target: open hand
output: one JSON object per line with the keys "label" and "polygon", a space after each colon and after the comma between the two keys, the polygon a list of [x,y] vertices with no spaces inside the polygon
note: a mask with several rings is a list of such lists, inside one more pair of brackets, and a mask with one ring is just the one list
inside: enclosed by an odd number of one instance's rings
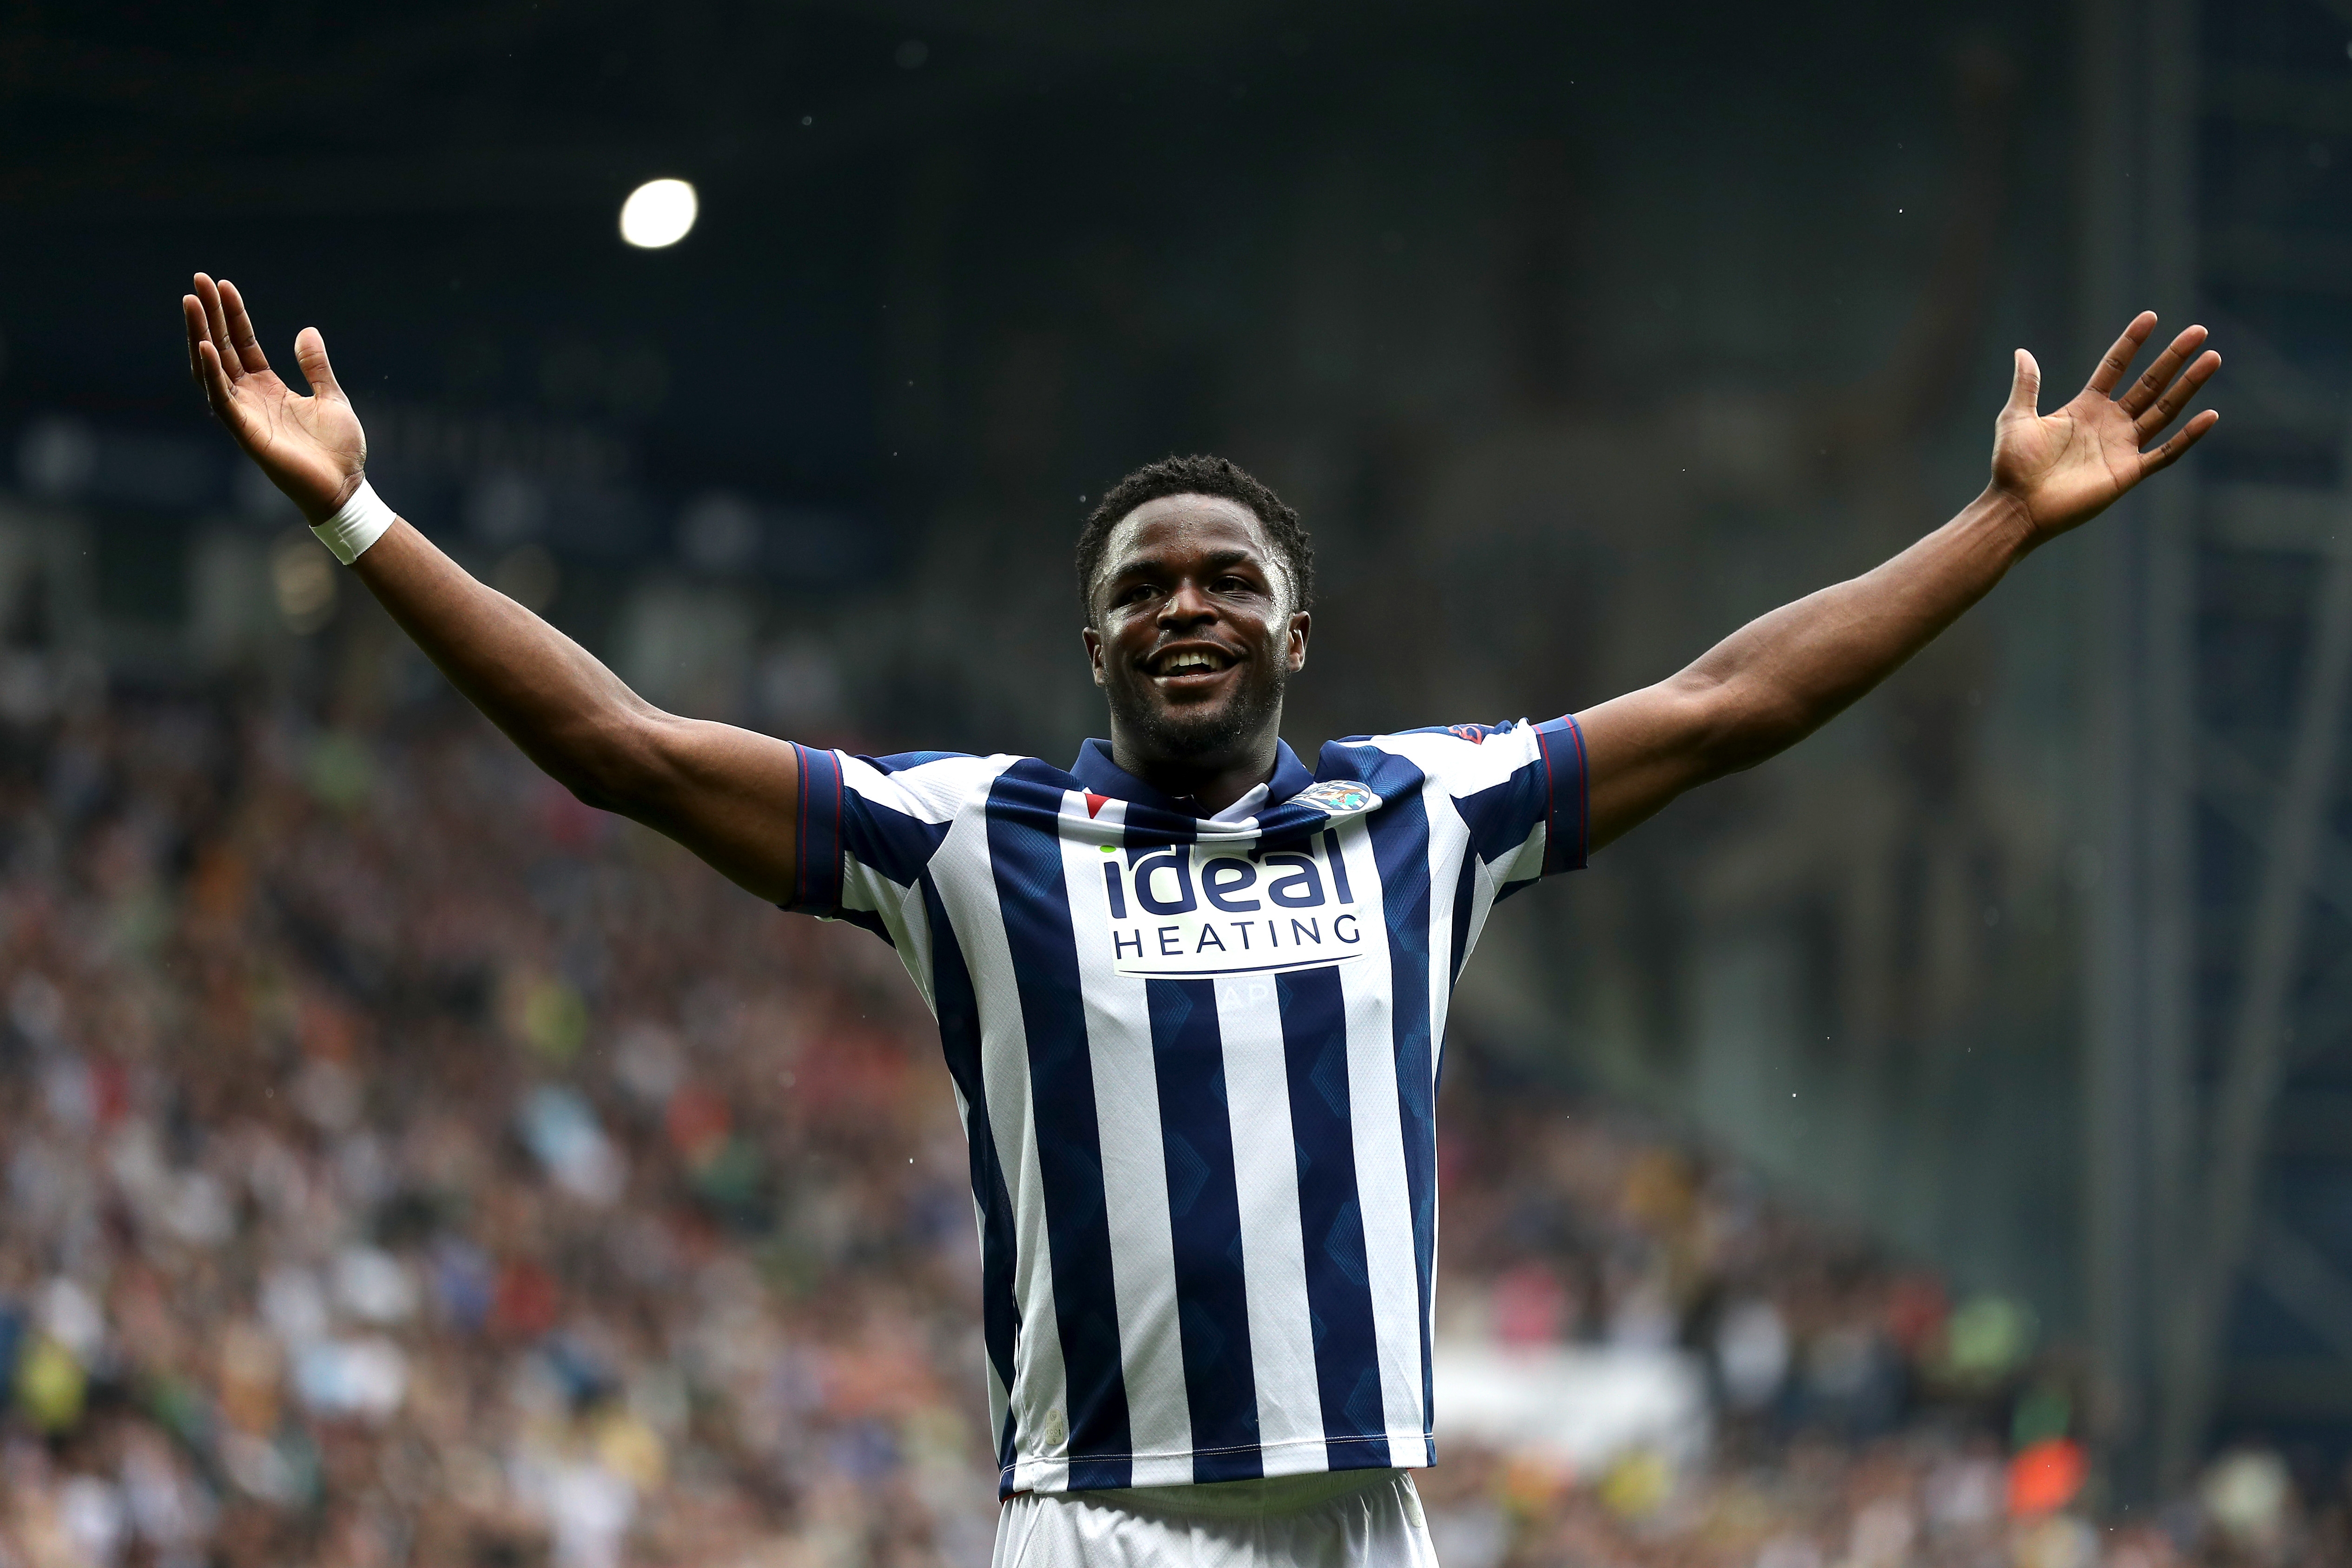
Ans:
{"label": "open hand", "polygon": [[236,286],[198,273],[194,278],[194,292],[183,296],[191,373],[212,410],[268,478],[314,524],[329,519],[358,490],[365,469],[366,444],[361,423],[333,376],[321,335],[313,328],[304,328],[295,342],[295,357],[312,392],[308,397],[295,393],[271,370]]}
{"label": "open hand", "polygon": [[2208,335],[2204,327],[2190,325],[2119,397],[2110,395],[2156,327],[2155,312],[2142,312],[2107,352],[2085,387],[2063,407],[2045,416],[2038,413],[2039,367],[2030,352],[2017,350],[2012,392],[1997,422],[1990,488],[2021,508],[2038,542],[2092,519],[2148,475],[2169,466],[2220,422],[2218,412],[2207,408],[2154,450],[2142,449],[2165,431],[2221,363],[2218,353],[2197,353]]}

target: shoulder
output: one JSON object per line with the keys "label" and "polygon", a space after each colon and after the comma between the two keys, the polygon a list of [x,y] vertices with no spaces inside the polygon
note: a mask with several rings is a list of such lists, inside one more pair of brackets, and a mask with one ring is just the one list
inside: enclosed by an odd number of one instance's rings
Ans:
{"label": "shoulder", "polygon": [[1034,759],[1008,754],[982,756],[931,751],[870,756],[838,752],[817,753],[831,760],[838,770],[845,796],[942,822],[976,799],[983,798],[996,781],[1009,772],[1034,763]]}
{"label": "shoulder", "polygon": [[1380,787],[1368,773],[1377,770],[1392,781],[1414,774],[1456,791],[1504,782],[1539,755],[1538,730],[1524,721],[1429,726],[1383,734],[1349,737],[1327,744],[1319,760],[1318,778],[1347,777],[1350,769]]}

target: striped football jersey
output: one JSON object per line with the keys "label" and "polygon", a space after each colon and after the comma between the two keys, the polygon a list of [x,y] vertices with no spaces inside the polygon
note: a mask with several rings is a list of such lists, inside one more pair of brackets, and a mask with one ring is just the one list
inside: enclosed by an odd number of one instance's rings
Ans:
{"label": "striped football jersey", "polygon": [[966,1131],[982,1247],[986,1373],[1003,1493],[1174,1484],[1433,1463],[1431,1302],[1437,1225],[1433,1099],[1451,988],[1496,899],[1584,861],[1587,807],[1583,738],[1568,720],[1457,726],[1331,742],[1312,774],[1286,745],[1269,784],[1213,816],[1129,776],[1092,740],[1067,771],[1031,758],[919,752],[877,759],[804,748],[795,910],[862,924],[892,942],[937,1017]]}

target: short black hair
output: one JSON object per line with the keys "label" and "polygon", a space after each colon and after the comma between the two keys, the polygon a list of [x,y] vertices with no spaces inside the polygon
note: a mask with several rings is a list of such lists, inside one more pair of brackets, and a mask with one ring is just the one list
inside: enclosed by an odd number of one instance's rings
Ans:
{"label": "short black hair", "polygon": [[1255,514],[1284,560],[1296,598],[1293,609],[1304,609],[1311,603],[1313,587],[1313,548],[1297,513],[1268,487],[1228,459],[1210,455],[1166,457],[1131,471],[1102,496],[1085,520],[1076,546],[1076,566],[1082,610],[1088,624],[1093,622],[1092,589],[1112,530],[1136,509],[1152,500],[1174,495],[1201,494],[1233,500]]}

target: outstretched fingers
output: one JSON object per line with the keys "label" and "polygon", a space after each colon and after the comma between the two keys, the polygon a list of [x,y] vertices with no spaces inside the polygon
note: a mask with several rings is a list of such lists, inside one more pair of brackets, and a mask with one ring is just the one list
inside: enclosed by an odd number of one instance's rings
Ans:
{"label": "outstretched fingers", "polygon": [[2179,432],[2156,449],[2140,455],[2140,474],[2142,478],[2170,466],[2221,422],[2219,411],[2208,409],[2199,413]]}
{"label": "outstretched fingers", "polygon": [[192,378],[206,400],[210,413],[227,420],[234,392],[211,334],[210,322],[203,301],[194,294],[184,296],[183,310],[188,340],[189,363]]}
{"label": "outstretched fingers", "polygon": [[231,347],[226,317],[220,291],[213,279],[200,271],[194,277],[194,291],[204,315],[206,340],[210,342],[232,383],[245,372],[242,361],[235,355]]}
{"label": "outstretched fingers", "polygon": [[2181,331],[2140,377],[2116,400],[2123,411],[2137,418],[2146,412],[2207,338],[2207,330],[2200,325],[2192,325]]}
{"label": "outstretched fingers", "polygon": [[205,391],[211,412],[234,430],[236,426],[234,387],[219,353],[208,337],[195,344],[196,379]]}
{"label": "outstretched fingers", "polygon": [[208,328],[203,303],[194,293],[184,295],[183,303],[184,322],[186,330],[189,367],[192,379],[200,390],[206,386],[205,374],[199,352],[200,346],[208,341]]}
{"label": "outstretched fingers", "polygon": [[2163,395],[2136,418],[2134,427],[2137,441],[2146,442],[2168,426],[2220,367],[2221,360],[2218,353],[2208,350],[2163,391]]}
{"label": "outstretched fingers", "polygon": [[232,282],[223,279],[218,285],[230,348],[245,371],[250,373],[268,370],[268,361],[260,345],[240,293]]}
{"label": "outstretched fingers", "polygon": [[2105,395],[2112,393],[2154,329],[2158,319],[2154,311],[2143,311],[2134,320],[2103,358],[2087,384],[2089,388]]}

